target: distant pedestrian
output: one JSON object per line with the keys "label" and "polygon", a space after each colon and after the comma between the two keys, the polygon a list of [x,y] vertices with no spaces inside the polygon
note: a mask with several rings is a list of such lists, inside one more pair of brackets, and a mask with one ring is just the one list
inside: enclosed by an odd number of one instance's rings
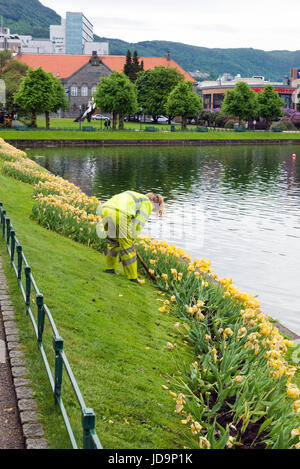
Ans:
{"label": "distant pedestrian", "polygon": [[107,125],[109,129],[111,125],[111,123],[110,118],[109,120],[108,118]]}
{"label": "distant pedestrian", "polygon": [[106,119],[104,123],[105,128],[107,128],[108,124]]}

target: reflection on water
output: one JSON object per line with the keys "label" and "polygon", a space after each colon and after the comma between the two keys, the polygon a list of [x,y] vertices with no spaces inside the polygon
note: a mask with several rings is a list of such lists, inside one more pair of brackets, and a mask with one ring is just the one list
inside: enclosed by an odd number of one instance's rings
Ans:
{"label": "reflection on water", "polygon": [[164,239],[182,248],[194,258],[210,258],[214,269],[220,276],[233,277],[235,284],[242,290],[258,295],[263,310],[300,335],[300,296],[298,275],[300,271],[300,148],[298,158],[293,159],[292,154],[297,152],[294,147],[285,146],[227,147],[162,147],[68,148],[62,149],[46,148],[29,150],[28,154],[46,168],[78,185],[89,195],[95,195],[103,201],[115,194],[129,189],[143,192],[154,191],[165,195],[166,213],[162,219],[152,215],[146,230],[155,238]]}

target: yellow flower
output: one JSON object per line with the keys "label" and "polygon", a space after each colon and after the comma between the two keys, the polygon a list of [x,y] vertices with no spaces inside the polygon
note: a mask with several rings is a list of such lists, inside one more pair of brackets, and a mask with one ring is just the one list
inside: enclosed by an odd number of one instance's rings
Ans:
{"label": "yellow flower", "polygon": [[207,439],[208,438],[202,437],[200,437],[199,440],[199,447],[202,449],[209,449],[211,448],[211,444],[210,443]]}
{"label": "yellow flower", "polygon": [[287,390],[287,394],[292,398],[298,398],[300,394],[300,391],[296,384],[289,384]]}
{"label": "yellow flower", "polygon": [[167,341],[167,345],[166,345],[169,350],[173,349],[174,347],[174,345],[172,343],[168,342]]}
{"label": "yellow flower", "polygon": [[244,379],[244,377],[239,375],[235,377],[234,381],[237,383],[241,383]]}
{"label": "yellow flower", "polygon": [[176,299],[174,295],[172,297],[171,295],[171,299],[170,297],[171,302],[175,302],[175,298]]}

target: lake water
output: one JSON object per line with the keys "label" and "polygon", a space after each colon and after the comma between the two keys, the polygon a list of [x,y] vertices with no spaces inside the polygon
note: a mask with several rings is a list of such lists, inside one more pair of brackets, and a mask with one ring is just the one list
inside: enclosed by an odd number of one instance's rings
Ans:
{"label": "lake water", "polygon": [[[27,150],[28,155],[44,167],[78,185],[87,194],[97,196],[103,201],[122,191],[133,190],[144,193],[151,191],[160,193],[165,197],[166,213],[161,219],[152,214],[144,232],[182,248],[194,258],[204,257],[212,260],[212,266],[219,276],[233,278],[234,284],[242,290],[258,296],[263,310],[300,336],[300,146],[269,146],[181,147],[158,147],[48,148]],[[298,153],[296,159],[291,156]]]}

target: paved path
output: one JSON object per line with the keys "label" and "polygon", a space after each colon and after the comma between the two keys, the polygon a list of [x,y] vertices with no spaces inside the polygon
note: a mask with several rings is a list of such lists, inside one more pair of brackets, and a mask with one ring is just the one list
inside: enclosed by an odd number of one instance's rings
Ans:
{"label": "paved path", "polygon": [[[0,449],[25,449],[25,443],[21,423],[19,418],[19,414],[14,386],[6,343],[6,339],[2,314],[0,312]],[[0,265],[0,297],[2,298],[6,296],[6,284],[1,271],[1,262]]]}
{"label": "paved path", "polygon": [[37,405],[27,376],[27,371],[23,355],[20,349],[19,336],[19,332],[14,321],[14,309],[10,300],[7,289],[7,285],[0,258],[0,449],[47,449],[48,445],[44,435],[44,431],[42,426],[38,421],[38,416],[36,410]]}

